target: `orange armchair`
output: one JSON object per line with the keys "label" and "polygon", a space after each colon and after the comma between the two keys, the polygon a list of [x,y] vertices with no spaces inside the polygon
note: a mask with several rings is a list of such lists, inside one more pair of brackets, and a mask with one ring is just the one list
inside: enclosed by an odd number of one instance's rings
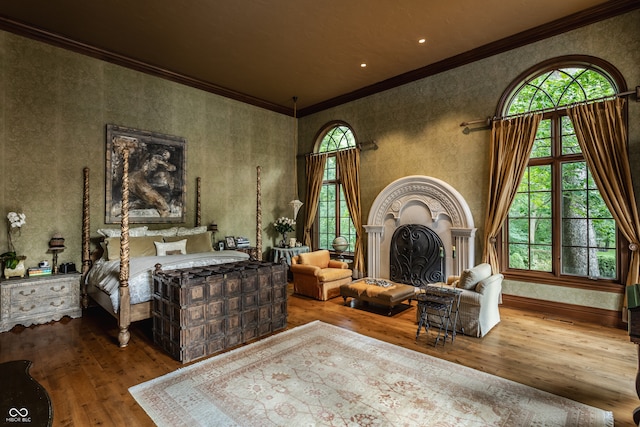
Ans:
{"label": "orange armchair", "polygon": [[290,269],[293,275],[294,292],[298,294],[307,296],[324,301],[336,297],[340,295],[340,285],[352,282],[352,270],[349,269],[347,263],[330,259],[330,254],[328,250],[320,250],[301,254],[292,258]]}

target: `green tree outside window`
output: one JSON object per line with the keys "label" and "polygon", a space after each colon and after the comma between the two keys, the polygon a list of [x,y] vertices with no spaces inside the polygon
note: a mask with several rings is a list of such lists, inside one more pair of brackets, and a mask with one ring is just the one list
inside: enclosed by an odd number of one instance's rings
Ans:
{"label": "green tree outside window", "polygon": [[318,248],[333,250],[332,243],[337,236],[344,236],[350,244],[346,252],[354,252],[356,233],[347,207],[337,168],[336,151],[356,146],[355,136],[348,126],[342,124],[331,126],[324,134],[317,151],[321,153],[328,153],[320,195],[317,224],[318,232]]}
{"label": "green tree outside window", "polygon": [[592,178],[581,151],[571,122],[566,113],[566,107],[570,104],[603,98],[616,94],[616,87],[612,79],[597,67],[585,66],[558,67],[536,74],[516,87],[506,105],[506,116],[541,110],[544,114],[537,132],[529,164],[510,209],[506,227],[507,269],[548,273],[558,276],[562,275],[614,280],[618,278],[617,257],[617,233],[615,221],[606,206]]}

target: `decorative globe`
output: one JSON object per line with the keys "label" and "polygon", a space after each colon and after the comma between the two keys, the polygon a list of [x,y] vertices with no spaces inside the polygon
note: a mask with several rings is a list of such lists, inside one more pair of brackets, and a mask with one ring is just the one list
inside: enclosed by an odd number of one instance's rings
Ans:
{"label": "decorative globe", "polygon": [[346,238],[342,236],[338,236],[333,240],[332,245],[335,251],[339,252],[343,252],[349,247],[349,243],[347,239]]}

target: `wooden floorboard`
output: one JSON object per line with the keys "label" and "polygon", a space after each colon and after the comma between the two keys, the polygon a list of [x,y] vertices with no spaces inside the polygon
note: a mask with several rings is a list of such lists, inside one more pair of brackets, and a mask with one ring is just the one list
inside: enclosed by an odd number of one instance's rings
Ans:
{"label": "wooden floorboard", "polygon": [[[389,317],[386,309],[368,305],[344,306],[342,298],[322,302],[291,294],[290,288],[288,328],[319,320],[372,337],[521,383],[613,412],[617,426],[632,426],[632,412],[640,403],[635,393],[635,379],[637,364],[637,350],[624,330],[558,319],[536,313],[501,307],[502,322],[482,339],[458,335],[453,344],[433,346],[434,331],[416,341],[415,305],[397,307]],[[32,360],[31,375],[48,390],[53,403],[55,426],[101,425],[106,426],[153,426],[152,422],[127,391],[129,387],[168,373],[184,366],[153,345],[150,321],[137,322],[132,326],[130,346],[121,350],[117,344],[117,327],[114,319],[96,306],[85,311],[82,318],[74,319],[65,318],[61,321],[27,328],[19,326],[0,334],[0,362],[23,359]]]}

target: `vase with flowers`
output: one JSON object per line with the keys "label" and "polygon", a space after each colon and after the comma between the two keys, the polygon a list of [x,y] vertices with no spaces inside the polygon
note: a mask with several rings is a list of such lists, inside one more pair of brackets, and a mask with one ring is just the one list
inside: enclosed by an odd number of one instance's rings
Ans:
{"label": "vase with flowers", "polygon": [[282,235],[282,239],[280,242],[280,247],[286,247],[287,243],[287,233],[293,231],[294,231],[294,225],[296,224],[295,220],[285,217],[279,217],[274,223],[274,227],[277,232]]}
{"label": "vase with flowers", "polygon": [[21,233],[21,229],[26,223],[26,216],[24,213],[11,212],[7,215],[8,225],[8,241],[9,251],[0,255],[0,260],[4,265],[4,274],[5,278],[13,277],[15,276],[24,277],[26,270],[24,266],[24,261],[27,257],[17,255],[15,247],[15,242]]}

